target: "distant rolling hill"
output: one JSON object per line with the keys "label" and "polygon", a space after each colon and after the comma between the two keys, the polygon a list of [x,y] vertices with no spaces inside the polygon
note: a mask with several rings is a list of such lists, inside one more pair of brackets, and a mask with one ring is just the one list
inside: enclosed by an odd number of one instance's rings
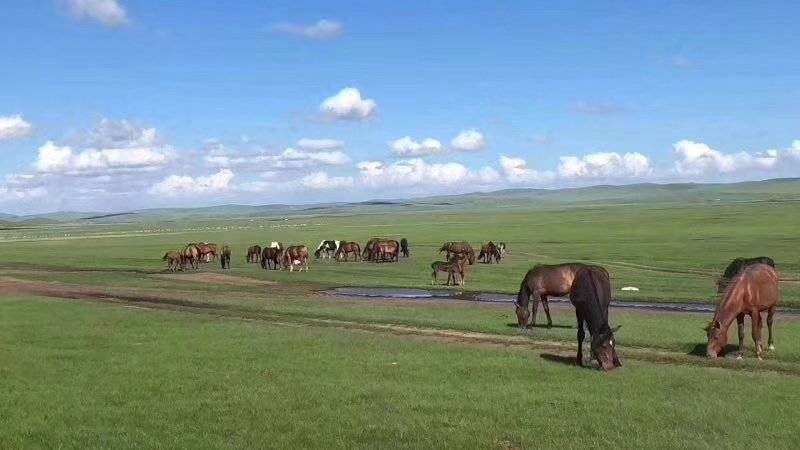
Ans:
{"label": "distant rolling hill", "polygon": [[800,178],[720,184],[702,184],[690,183],[660,184],[648,183],[616,186],[608,185],[561,189],[510,189],[488,192],[479,192],[455,195],[445,195],[411,199],[380,199],[349,203],[340,202],[299,205],[272,204],[268,205],[242,205],[230,204],[215,206],[187,208],[161,208],[107,213],[93,212],[62,212],[25,216],[16,216],[9,214],[0,214],[0,228],[42,226],[60,223],[139,223],[228,218],[262,218],[279,220],[285,217],[310,216],[325,214],[341,214],[380,213],[394,211],[426,211],[432,208],[474,208],[513,207],[528,208],[578,205],[640,203],[671,203],[733,201],[800,201]]}

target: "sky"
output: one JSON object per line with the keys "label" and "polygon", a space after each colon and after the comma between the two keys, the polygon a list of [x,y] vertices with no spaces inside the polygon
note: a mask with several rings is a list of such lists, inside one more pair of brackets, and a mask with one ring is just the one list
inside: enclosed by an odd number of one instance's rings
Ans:
{"label": "sky", "polygon": [[527,187],[546,188],[651,182],[722,182],[800,176],[800,35],[796,25],[800,3],[771,1],[597,1],[407,2],[385,1],[277,1],[34,0],[0,3],[0,211],[25,214],[64,210],[111,212],[154,207],[320,202],[409,197]]}

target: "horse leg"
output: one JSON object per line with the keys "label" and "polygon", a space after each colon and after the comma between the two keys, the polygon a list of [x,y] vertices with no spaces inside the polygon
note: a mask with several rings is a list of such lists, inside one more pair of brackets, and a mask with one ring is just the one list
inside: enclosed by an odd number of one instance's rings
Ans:
{"label": "horse leg", "polygon": [[746,314],[742,313],[737,316],[738,335],[739,341],[739,354],[738,358],[742,358],[745,353],[745,341],[744,318]]}
{"label": "horse leg", "polygon": [[550,313],[549,309],[549,305],[547,297],[547,295],[541,295],[541,300],[545,313],[547,317],[547,327],[550,328],[552,327],[552,322]]}
{"label": "horse leg", "polygon": [[768,337],[768,350],[772,351],[776,350],[773,342],[773,318],[775,310],[775,306],[768,309],[767,315]]}
{"label": "horse leg", "polygon": [[578,347],[576,361],[579,366],[583,366],[583,353],[582,348],[583,342],[585,338],[585,332],[582,319],[579,313],[576,310],[577,326],[578,329],[577,334]]}
{"label": "horse leg", "polygon": [[538,308],[539,299],[537,297],[535,300],[531,300],[530,295],[529,297],[529,301],[532,305],[532,310],[530,327],[535,329],[536,316]]}
{"label": "horse leg", "polygon": [[756,346],[756,354],[759,360],[763,358],[761,356],[762,354],[762,321],[761,317],[760,312],[756,311],[751,311],[750,316],[751,316],[752,336]]}

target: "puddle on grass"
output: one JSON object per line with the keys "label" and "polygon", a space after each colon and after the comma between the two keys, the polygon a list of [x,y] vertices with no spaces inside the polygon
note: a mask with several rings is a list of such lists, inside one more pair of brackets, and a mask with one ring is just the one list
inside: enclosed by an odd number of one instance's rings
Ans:
{"label": "puddle on grass", "polygon": [[[437,300],[446,299],[470,301],[493,303],[511,303],[516,299],[515,295],[499,293],[489,293],[454,291],[434,289],[378,288],[342,287],[324,291],[324,293],[338,296],[361,297],[387,299],[426,299]],[[712,304],[661,303],[637,301],[623,302],[611,301],[611,307],[623,309],[646,310],[697,313],[714,313],[716,306]],[[792,308],[779,308],[778,313],[785,314],[800,315],[800,309]],[[569,304],[569,299],[561,297],[550,297],[549,302],[555,304]]]}

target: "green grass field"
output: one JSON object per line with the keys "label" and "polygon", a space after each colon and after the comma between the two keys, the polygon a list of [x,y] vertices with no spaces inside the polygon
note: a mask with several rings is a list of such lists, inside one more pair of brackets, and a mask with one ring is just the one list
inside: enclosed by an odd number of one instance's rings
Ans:
{"label": "green grass field", "polygon": [[[552,197],[521,193],[431,200],[429,205],[343,207],[260,216],[217,217],[159,212],[129,220],[46,223],[0,230],[0,372],[6,388],[0,394],[0,448],[79,447],[519,448],[600,444],[628,447],[792,447],[800,373],[800,319],[778,315],[775,351],[757,359],[706,361],[702,356],[708,315],[613,310],[612,317],[625,367],[614,374],[574,367],[574,314],[569,307],[553,308],[555,328],[520,332],[510,305],[444,300],[378,300],[330,296],[318,292],[336,286],[430,287],[430,264],[444,240],[505,241],[510,253],[501,264],[472,266],[466,290],[515,293],[523,274],[537,262],[585,261],[602,264],[611,271],[617,299],[668,302],[715,302],[714,279],[734,256],[768,255],[775,259],[782,276],[782,306],[800,306],[797,186],[771,189],[758,185],[670,193],[643,191],[639,195],[599,192],[559,193]],[[254,243],[316,244],[324,238],[364,241],[373,236],[407,237],[413,256],[396,264],[313,262],[309,273],[272,272],[244,263],[244,249]],[[203,265],[199,273],[164,276],[163,253],[198,239],[228,244],[234,249],[233,270],[225,278],[216,264]],[[640,292],[622,293],[621,286],[639,286]]]}

